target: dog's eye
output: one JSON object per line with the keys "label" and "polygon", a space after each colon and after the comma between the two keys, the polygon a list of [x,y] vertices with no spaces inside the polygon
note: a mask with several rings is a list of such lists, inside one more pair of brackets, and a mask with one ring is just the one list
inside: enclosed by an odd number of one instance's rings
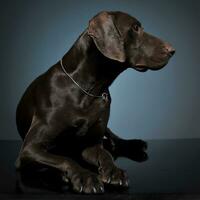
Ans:
{"label": "dog's eye", "polygon": [[139,28],[140,27],[136,24],[134,24],[133,27],[134,31],[138,32]]}

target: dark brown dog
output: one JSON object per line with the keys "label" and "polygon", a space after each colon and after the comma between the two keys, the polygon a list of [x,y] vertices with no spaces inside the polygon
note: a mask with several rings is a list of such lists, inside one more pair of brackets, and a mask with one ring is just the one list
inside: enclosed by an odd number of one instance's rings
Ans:
{"label": "dark brown dog", "polygon": [[[18,170],[28,166],[37,165],[46,166],[55,168],[63,173],[63,177],[71,182],[74,190],[78,192],[89,193],[102,193],[104,190],[104,183],[128,187],[128,180],[125,172],[117,167],[114,163],[111,155],[112,151],[123,151],[123,140],[114,135],[107,127],[109,117],[111,100],[108,88],[118,75],[129,67],[143,72],[149,69],[154,70],[160,69],[167,64],[168,60],[175,52],[171,45],[143,31],[140,22],[127,14],[120,12],[101,12],[91,19],[88,27],[81,35],[69,51],[63,57],[62,62],[58,62],[46,72],[33,81],[26,91],[18,105],[16,118],[18,130],[23,140],[23,144],[16,163]],[[98,174],[81,167],[75,160],[80,157],[87,162],[98,167]],[[141,140],[131,140],[136,147],[143,149],[147,145]]]}

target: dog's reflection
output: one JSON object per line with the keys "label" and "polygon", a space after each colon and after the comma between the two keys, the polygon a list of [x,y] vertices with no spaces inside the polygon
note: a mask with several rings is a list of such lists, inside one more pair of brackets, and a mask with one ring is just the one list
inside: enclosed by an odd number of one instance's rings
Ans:
{"label": "dog's reflection", "polygon": [[[67,179],[63,180],[65,176],[59,171],[52,168],[48,168],[44,167],[38,166],[31,166],[25,169],[16,172],[17,177],[16,184],[16,193],[29,193],[53,192],[63,192],[70,191],[70,182],[66,185]],[[110,140],[106,137],[103,142],[104,147],[110,152],[115,160],[120,157],[124,157],[137,162],[143,162],[148,159],[148,155],[146,151],[147,149],[147,143],[141,140],[124,140],[112,138],[115,145],[117,141],[117,145],[115,146],[110,145]],[[97,170],[94,166],[90,165],[79,158],[76,159],[82,166],[95,172],[97,172]]]}

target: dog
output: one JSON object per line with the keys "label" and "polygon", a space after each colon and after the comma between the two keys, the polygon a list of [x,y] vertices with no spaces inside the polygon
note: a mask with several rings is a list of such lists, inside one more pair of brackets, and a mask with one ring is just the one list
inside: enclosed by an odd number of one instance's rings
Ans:
{"label": "dog", "polygon": [[[108,184],[121,187],[128,187],[128,177],[125,171],[117,167],[113,162],[112,152],[121,152],[125,151],[125,141],[117,136],[107,127],[110,111],[111,97],[109,91],[109,87],[118,75],[128,68],[132,68],[138,71],[143,72],[150,70],[158,70],[164,67],[175,52],[175,49],[168,43],[145,32],[140,22],[135,18],[125,13],[117,11],[104,11],[99,13],[90,20],[87,28],[80,36],[68,52],[64,55],[62,59],[33,81],[27,89],[19,102],[16,113],[16,120],[18,131],[23,141],[19,155],[16,161],[16,169],[20,170],[34,166],[45,166],[59,171],[62,175],[63,179],[70,182],[74,191],[80,193],[104,193],[104,184]],[[95,166],[97,172],[84,168],[81,164],[77,162],[77,158],[81,158],[86,163]],[[146,143],[141,140],[132,140],[132,146],[142,149],[146,149]]]}

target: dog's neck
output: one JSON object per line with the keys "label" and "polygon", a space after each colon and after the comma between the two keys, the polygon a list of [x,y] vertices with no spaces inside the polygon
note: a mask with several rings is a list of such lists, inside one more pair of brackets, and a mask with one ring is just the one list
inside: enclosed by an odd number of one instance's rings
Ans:
{"label": "dog's neck", "polygon": [[104,56],[100,52],[96,47],[91,37],[87,33],[87,31],[84,31],[69,51],[64,55],[63,60],[63,65],[68,74],[84,89],[88,91],[94,95],[100,95],[107,90],[114,80],[120,73],[126,69],[121,63],[109,59]]}

